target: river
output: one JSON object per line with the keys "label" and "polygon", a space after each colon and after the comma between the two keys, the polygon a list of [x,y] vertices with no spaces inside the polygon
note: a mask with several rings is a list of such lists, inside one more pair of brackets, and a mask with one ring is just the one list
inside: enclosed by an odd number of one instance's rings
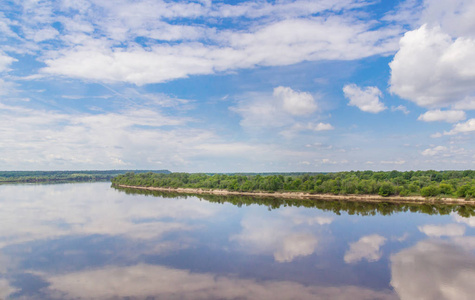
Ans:
{"label": "river", "polygon": [[110,183],[41,184],[0,185],[0,299],[353,299],[471,299],[475,293],[475,221],[472,207],[414,207],[379,204],[365,205],[322,201],[315,205],[305,202],[262,199],[214,197],[126,191],[112,188]]}

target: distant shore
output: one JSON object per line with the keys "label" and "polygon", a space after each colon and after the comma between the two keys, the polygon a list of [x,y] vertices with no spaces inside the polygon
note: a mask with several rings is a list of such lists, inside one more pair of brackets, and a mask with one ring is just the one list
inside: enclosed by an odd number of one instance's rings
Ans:
{"label": "distant shore", "polygon": [[461,198],[427,198],[419,196],[392,196],[384,197],[376,195],[344,195],[322,194],[313,194],[301,192],[246,192],[232,191],[217,189],[185,188],[155,187],[134,186],[128,185],[116,184],[113,186],[127,188],[157,191],[171,192],[187,194],[202,194],[227,195],[236,195],[260,197],[268,197],[292,199],[306,199],[327,200],[336,201],[340,200],[344,201],[365,202],[379,202],[402,203],[425,204],[449,204],[470,205],[475,206],[475,201],[466,200]]}

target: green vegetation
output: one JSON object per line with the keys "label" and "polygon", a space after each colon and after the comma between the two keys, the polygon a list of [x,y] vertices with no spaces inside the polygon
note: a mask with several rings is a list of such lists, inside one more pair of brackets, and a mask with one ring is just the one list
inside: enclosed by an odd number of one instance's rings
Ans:
{"label": "green vegetation", "polygon": [[[0,183],[25,182],[70,182],[93,181],[109,181],[115,176],[131,172],[131,170],[110,170],[100,171],[94,170],[96,171],[0,171]],[[167,170],[158,170],[153,173],[171,173]],[[149,170],[135,170],[136,173],[141,173],[150,172]]]}
{"label": "green vegetation", "polygon": [[422,213],[432,215],[448,215],[452,213],[456,213],[463,217],[468,217],[475,216],[475,206],[438,204],[404,204],[380,202],[367,202],[335,201],[308,199],[287,199],[263,197],[256,197],[236,195],[230,195],[226,196],[207,194],[191,195],[181,194],[174,192],[167,192],[128,188],[116,188],[128,194],[136,194],[147,195],[165,198],[177,198],[186,199],[191,196],[214,203],[229,203],[240,207],[244,206],[257,205],[265,206],[270,210],[277,209],[281,207],[298,207],[315,208],[326,211],[330,211],[339,215],[344,212],[350,215],[360,215],[364,216],[383,215],[390,215],[401,212],[407,212]]}
{"label": "green vegetation", "polygon": [[358,171],[331,173],[293,174],[265,175],[221,174],[181,173],[159,174],[153,172],[137,174],[130,172],[116,177],[111,180],[114,185],[128,185],[133,186],[156,187],[218,189],[243,192],[284,192],[289,191],[322,194],[347,195],[351,194],[360,195],[379,195],[385,197],[396,195],[405,196],[416,196],[450,198],[460,197],[468,199],[475,198],[475,171],[470,170],[462,171],[410,171],[404,172],[394,171],[386,172]]}

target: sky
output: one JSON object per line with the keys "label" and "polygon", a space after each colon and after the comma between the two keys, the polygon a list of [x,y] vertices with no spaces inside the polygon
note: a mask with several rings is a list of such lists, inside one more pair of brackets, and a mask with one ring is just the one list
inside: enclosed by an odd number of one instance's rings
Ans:
{"label": "sky", "polygon": [[126,0],[109,1],[91,0],[0,0],[0,170],[167,169],[176,172],[321,172],[363,170],[454,170],[475,169],[475,0],[401,1],[354,0],[196,1]]}

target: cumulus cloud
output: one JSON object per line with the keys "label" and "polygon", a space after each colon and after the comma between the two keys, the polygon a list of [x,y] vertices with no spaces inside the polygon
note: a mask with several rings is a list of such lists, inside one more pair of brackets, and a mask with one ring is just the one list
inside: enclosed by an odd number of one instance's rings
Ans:
{"label": "cumulus cloud", "polygon": [[380,259],[382,255],[380,249],[385,243],[387,239],[384,237],[377,234],[372,235],[364,236],[356,242],[350,244],[350,249],[345,253],[344,260],[347,263],[355,263],[365,259],[370,262],[376,261]]}
{"label": "cumulus cloud", "polygon": [[452,36],[447,33],[439,26],[424,25],[417,29],[406,33],[400,41],[400,48],[390,65],[391,70],[390,91],[423,107],[434,108],[440,107],[457,106],[475,93],[475,39],[467,36]]}
{"label": "cumulus cloud", "polygon": [[429,240],[420,242],[414,246],[391,256],[391,283],[401,300],[418,299],[472,299],[475,292],[475,287],[472,282],[475,280],[475,258],[473,254],[448,242],[436,241]]}
{"label": "cumulus cloud", "polygon": [[464,111],[456,110],[452,110],[442,111],[439,109],[437,110],[432,110],[420,115],[418,118],[418,120],[427,122],[442,121],[450,123],[455,123],[466,119],[466,115]]}
{"label": "cumulus cloud", "polygon": [[378,113],[386,109],[386,108],[382,102],[379,101],[382,96],[381,91],[376,87],[367,87],[362,89],[355,84],[349,84],[344,86],[343,90],[345,97],[349,99],[350,101],[348,105],[357,107],[361,110],[365,112]]}
{"label": "cumulus cloud", "polygon": [[461,123],[455,124],[451,130],[447,132],[444,132],[444,135],[455,135],[461,133],[470,133],[475,131],[475,119],[472,118],[463,123]]}
{"label": "cumulus cloud", "polygon": [[433,237],[451,236],[449,237],[457,236],[463,236],[465,232],[465,228],[463,225],[453,224],[448,224],[446,225],[428,225],[420,226],[418,227],[419,231],[420,231],[428,236]]}
{"label": "cumulus cloud", "polygon": [[281,132],[285,135],[291,136],[298,132],[306,130],[313,131],[322,131],[334,129],[332,125],[322,122],[316,123],[310,122],[303,124],[297,121],[302,118],[309,117],[317,110],[318,106],[317,102],[311,94],[307,92],[298,92],[289,87],[278,86],[273,91],[272,96],[264,93],[251,93],[241,96],[236,106],[229,109],[239,114],[242,118],[240,124],[244,127],[253,129],[260,128],[274,128],[287,126],[291,127]]}
{"label": "cumulus cloud", "polygon": [[298,116],[303,115],[308,115],[312,113],[317,109],[317,105],[312,95],[308,93],[304,92],[299,92],[295,91],[288,87],[279,86],[279,87],[274,88],[273,95],[278,100],[282,101],[283,105],[283,109],[292,115]]}

